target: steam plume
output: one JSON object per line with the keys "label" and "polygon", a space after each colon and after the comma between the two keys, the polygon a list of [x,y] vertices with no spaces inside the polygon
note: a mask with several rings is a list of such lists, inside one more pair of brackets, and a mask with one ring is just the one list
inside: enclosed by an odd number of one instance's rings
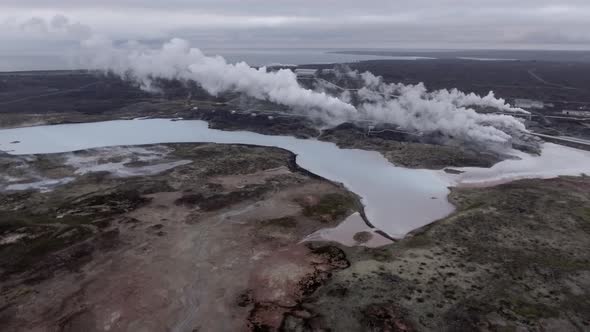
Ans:
{"label": "steam plume", "polygon": [[382,79],[368,72],[359,74],[353,70],[346,74],[352,78],[362,79],[364,86],[357,92],[362,104],[358,107],[361,113],[368,119],[374,119],[380,122],[395,124],[403,128],[416,130],[424,132],[433,132],[437,131],[449,136],[484,142],[489,141],[497,143],[504,143],[509,141],[512,135],[526,130],[525,126],[520,121],[509,115],[495,114],[481,114],[466,106],[474,106],[491,107],[505,112],[520,113],[529,113],[519,108],[513,108],[502,99],[496,99],[492,92],[483,98],[474,94],[465,94],[455,89],[429,92],[422,83],[415,85],[391,84],[384,83]]}
{"label": "steam plume", "polygon": [[227,63],[225,59],[219,56],[213,57],[205,56],[199,49],[191,48],[185,40],[175,38],[165,44],[159,49],[155,50],[117,49],[107,42],[98,40],[84,42],[87,46],[96,49],[98,55],[93,57],[90,62],[90,66],[94,69],[102,69],[111,71],[123,77],[129,76],[140,83],[144,89],[151,89],[153,78],[177,79],[187,81],[195,81],[210,94],[215,95],[226,92],[240,92],[254,98],[271,101],[279,104],[288,106],[298,111],[307,111],[319,113],[326,120],[338,119],[342,122],[354,118],[357,112],[354,106],[326,94],[302,88],[298,83],[296,75],[290,70],[281,70],[269,73],[265,67],[256,69],[243,62],[232,64]]}
{"label": "steam plume", "polygon": [[270,101],[291,107],[295,111],[321,117],[331,125],[348,121],[363,120],[394,124],[404,128],[427,132],[437,131],[447,135],[471,140],[501,143],[508,142],[514,132],[526,130],[523,124],[512,116],[492,114],[480,114],[466,106],[487,106],[508,112],[525,112],[520,109],[512,108],[501,99],[496,99],[492,93],[482,98],[474,94],[465,94],[457,90],[443,90],[428,92],[423,84],[413,85],[387,84],[379,77],[367,72],[360,74],[353,72],[348,73],[349,77],[361,79],[364,85],[357,93],[362,103],[356,108],[349,103],[350,97],[348,93],[341,94],[340,99],[323,92],[311,91],[300,86],[294,73],[290,70],[267,72],[266,68],[255,69],[245,63],[229,64],[221,57],[206,57],[199,49],[191,48],[185,40],[173,39],[159,49],[153,50],[135,47],[117,48],[107,42],[99,40],[86,40],[85,45],[96,50],[90,64],[91,68],[109,70],[123,77],[130,77],[137,81],[146,89],[151,89],[153,78],[177,79],[196,82],[212,95],[233,91],[243,93],[251,97]]}
{"label": "steam plume", "polygon": [[[504,99],[495,97],[494,93],[490,91],[487,96],[481,97],[473,93],[466,94],[456,89],[448,90],[444,89],[426,93],[427,92],[422,84],[414,86],[418,88],[425,97],[437,100],[449,102],[458,107],[478,106],[485,107],[490,107],[504,112],[529,114],[530,113],[520,108],[511,107]],[[346,74],[348,77],[360,79],[364,82],[364,86],[370,91],[378,92],[382,96],[389,96],[404,92],[408,88],[414,87],[413,85],[393,84],[384,83],[382,77],[376,76],[369,72],[365,72],[360,74],[356,71],[348,70]]]}
{"label": "steam plume", "polygon": [[[507,104],[504,100],[496,98],[492,92],[483,97],[454,90],[442,90],[429,92],[423,84],[409,85],[384,83],[382,78],[368,72],[360,74],[351,70],[344,74],[363,83],[363,87],[353,93],[349,91],[340,92],[335,96],[322,91],[316,91],[304,88],[298,83],[296,75],[290,70],[269,71],[265,68],[252,68],[243,62],[231,64],[221,57],[205,56],[198,48],[191,48],[188,42],[175,38],[156,49],[149,49],[137,43],[130,42],[121,46],[114,46],[110,40],[89,32],[85,26],[69,22],[66,17],[58,16],[48,23],[38,19],[28,22],[25,26],[47,31],[57,30],[80,35],[83,48],[91,55],[85,58],[84,64],[90,69],[102,69],[136,81],[146,90],[153,89],[153,80],[162,78],[196,82],[210,94],[217,95],[227,92],[238,92],[254,98],[265,100],[290,107],[293,111],[313,117],[321,117],[329,126],[350,121],[368,120],[374,123],[389,123],[403,128],[427,132],[437,132],[447,136],[480,142],[509,143],[512,137],[526,130],[523,124],[512,116],[496,114],[481,114],[469,107],[476,106],[491,107],[506,112],[525,112]],[[358,100],[356,107],[351,100]]]}

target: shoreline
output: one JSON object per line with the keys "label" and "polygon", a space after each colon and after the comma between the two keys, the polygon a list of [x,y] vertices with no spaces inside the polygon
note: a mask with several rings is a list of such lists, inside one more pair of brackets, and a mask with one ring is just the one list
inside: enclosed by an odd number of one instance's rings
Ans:
{"label": "shoreline", "polygon": [[[450,192],[449,188],[459,188],[473,185],[474,180],[479,188],[481,183],[500,184],[528,178],[538,178],[547,179],[563,176],[579,176],[585,173],[586,167],[590,170],[590,154],[576,149],[555,146],[548,144],[544,149],[549,156],[532,157],[521,154],[522,159],[517,161],[511,160],[501,162],[490,168],[457,168],[464,173],[456,174],[444,174],[442,170],[410,169],[395,165],[385,160],[380,152],[355,149],[342,149],[335,146],[330,148],[330,143],[305,139],[299,139],[289,136],[262,135],[247,131],[227,131],[210,128],[208,122],[204,121],[193,129],[187,128],[194,120],[173,121],[169,119],[161,119],[135,120],[115,120],[121,123],[133,123],[137,121],[155,121],[162,124],[174,123],[183,125],[181,130],[203,130],[220,135],[218,139],[205,136],[200,138],[183,137],[177,141],[171,141],[167,138],[143,143],[100,144],[95,146],[91,144],[85,149],[67,147],[59,152],[85,150],[102,146],[137,146],[164,143],[204,143],[235,144],[249,146],[273,147],[287,151],[292,155],[290,163],[294,169],[313,178],[320,178],[344,187],[358,197],[359,212],[367,226],[381,232],[390,240],[403,239],[406,235],[419,228],[445,218],[452,214],[456,208],[448,199]],[[405,213],[389,206],[390,202],[382,200],[377,193],[384,185],[379,177],[372,180],[347,180],[346,176],[359,177],[355,170],[349,170],[339,175],[334,175],[334,170],[324,168],[331,163],[322,166],[318,165],[317,152],[326,150],[330,155],[335,152],[360,156],[365,159],[373,153],[382,158],[379,163],[385,161],[394,173],[406,174],[421,178],[428,173],[437,184],[427,184],[444,187],[446,194],[440,195],[420,194],[414,198],[422,200],[422,205],[430,203],[430,208],[442,208],[440,204],[431,204],[436,199],[443,199],[448,206],[445,211],[439,210],[439,215],[434,215],[430,212],[430,217],[418,216],[406,209],[406,216],[418,219],[405,226],[395,222],[383,223],[385,211],[390,210],[389,216],[393,216],[398,212]],[[297,148],[296,142],[306,145],[322,147],[319,151],[308,151],[305,156],[301,154],[303,146]],[[405,188],[415,190],[421,183],[413,183],[411,179],[405,179]],[[382,210],[374,207],[367,213],[368,201],[378,202],[377,206],[386,207]],[[358,165],[368,166],[373,162],[371,157]],[[313,167],[322,167],[324,175],[313,171]],[[574,161],[581,164],[574,169],[567,167]],[[390,200],[393,204],[399,198],[392,196]],[[61,125],[66,127],[79,125],[79,123]],[[86,122],[87,125],[97,124],[101,122]],[[18,149],[20,142],[11,145]],[[387,229],[379,225],[380,223],[392,228]],[[392,192],[397,193],[403,192],[403,188]],[[325,156],[325,158],[340,158],[335,156]],[[390,184],[394,186],[399,185],[395,181]],[[13,155],[14,150],[5,152]],[[206,125],[207,129],[197,129]],[[372,188],[371,183],[378,186]],[[413,204],[420,203],[410,200]],[[404,229],[403,235],[399,230]],[[22,127],[26,129],[36,127]],[[7,130],[0,130],[1,133]],[[398,204],[398,208],[403,206]]]}

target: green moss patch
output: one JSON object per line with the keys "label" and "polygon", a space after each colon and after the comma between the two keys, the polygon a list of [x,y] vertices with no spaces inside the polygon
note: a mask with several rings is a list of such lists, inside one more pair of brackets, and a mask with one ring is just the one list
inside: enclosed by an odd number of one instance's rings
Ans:
{"label": "green moss patch", "polygon": [[303,212],[304,215],[322,221],[331,221],[340,219],[344,217],[356,207],[356,202],[352,197],[335,193],[330,193],[321,197],[317,203],[313,204],[302,204],[304,209]]}
{"label": "green moss patch", "polygon": [[25,271],[38,264],[43,262],[44,257],[66,248],[72,245],[80,242],[88,238],[93,234],[91,230],[81,226],[67,226],[55,230],[53,227],[49,228],[27,228],[29,236],[23,241],[10,245],[0,247],[0,262],[7,273],[13,273]]}
{"label": "green moss patch", "polygon": [[241,190],[228,193],[216,194],[210,196],[206,196],[202,194],[187,194],[175,201],[175,204],[179,205],[183,205],[191,207],[198,207],[204,211],[214,211],[252,199],[261,198],[270,188],[260,185],[249,185]]}
{"label": "green moss patch", "polygon": [[403,243],[406,247],[410,248],[414,248],[427,247],[433,244],[433,242],[431,238],[424,234],[420,234],[420,235],[413,236],[406,239]]}
{"label": "green moss patch", "polygon": [[267,226],[286,228],[294,228],[297,226],[297,222],[295,218],[291,217],[283,217],[281,218],[280,218],[265,220],[259,222],[260,226],[264,227]]}
{"label": "green moss patch", "polygon": [[522,317],[529,319],[536,319],[556,317],[560,314],[556,310],[544,304],[540,303],[532,303],[524,301],[520,299],[516,299],[511,301],[510,305],[510,309],[516,314]]}
{"label": "green moss patch", "polygon": [[579,222],[581,227],[585,232],[590,233],[590,207],[582,207],[575,210],[575,215],[577,218]]}

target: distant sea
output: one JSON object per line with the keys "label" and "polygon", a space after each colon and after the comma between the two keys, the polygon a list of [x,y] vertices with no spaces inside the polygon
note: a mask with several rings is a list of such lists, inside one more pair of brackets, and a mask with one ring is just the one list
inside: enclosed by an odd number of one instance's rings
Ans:
{"label": "distant sea", "polygon": [[[253,66],[286,65],[318,64],[341,63],[348,63],[369,60],[389,59],[408,60],[417,60],[423,58],[409,55],[399,56],[366,55],[364,54],[346,54],[330,53],[336,50],[308,49],[202,49],[208,55],[219,55],[225,58],[229,62],[233,63],[237,62],[244,61]],[[52,55],[4,55],[0,51],[0,71],[54,70],[73,69],[83,69],[73,61],[73,59],[66,56]]]}
{"label": "distant sea", "polygon": [[365,54],[351,54],[337,53],[338,50],[330,49],[204,49],[203,51],[208,55],[220,55],[230,62],[235,63],[235,62],[244,61],[253,66],[286,65],[320,64],[343,63],[349,63],[370,60],[414,60],[427,59],[427,57],[415,56],[409,54],[397,56]]}
{"label": "distant sea", "polygon": [[[590,62],[590,51],[545,51],[473,50],[369,50],[306,49],[302,48],[294,49],[219,49],[202,49],[208,55],[219,55],[224,57],[227,61],[232,63],[244,61],[253,66],[286,65],[320,64],[341,63],[350,63],[369,60],[411,60],[452,59],[468,61],[536,61],[547,61]],[[51,55],[35,54],[20,55],[12,53],[3,55],[0,50],[0,71],[54,70],[73,69],[82,69],[71,57],[52,54]]]}
{"label": "distant sea", "polygon": [[412,56],[451,60],[482,61],[538,61],[561,62],[590,62],[590,51],[545,50],[410,50],[367,49],[363,50],[340,50],[336,52],[341,53],[359,55],[402,56],[408,55]]}

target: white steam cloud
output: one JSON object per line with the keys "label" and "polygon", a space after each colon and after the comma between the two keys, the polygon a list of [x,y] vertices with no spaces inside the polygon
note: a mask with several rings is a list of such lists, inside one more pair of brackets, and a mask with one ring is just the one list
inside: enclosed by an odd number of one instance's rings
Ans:
{"label": "white steam cloud", "polygon": [[89,64],[91,68],[111,71],[123,77],[131,77],[145,88],[150,90],[154,78],[174,79],[195,81],[210,94],[215,95],[226,92],[240,92],[254,98],[271,101],[314,116],[319,116],[330,124],[336,124],[348,121],[366,120],[397,125],[403,128],[425,132],[439,132],[445,135],[471,140],[504,143],[509,141],[513,133],[526,130],[523,124],[512,116],[493,114],[480,114],[466,106],[485,106],[508,112],[525,112],[520,109],[510,107],[504,100],[495,98],[492,92],[483,98],[473,94],[465,94],[457,90],[443,90],[428,92],[423,84],[414,85],[386,84],[381,79],[368,72],[361,74],[354,72],[347,73],[350,77],[362,79],[365,86],[356,92],[362,103],[356,108],[350,102],[350,93],[345,91],[338,97],[300,87],[295,74],[290,70],[267,72],[266,68],[255,69],[243,62],[231,64],[221,57],[205,56],[198,48],[193,48],[184,40],[174,39],[166,43],[159,49],[144,49],[135,45],[116,48],[110,43],[94,39],[84,43],[93,50]]}
{"label": "white steam cloud", "polygon": [[[427,97],[441,101],[447,101],[458,107],[478,106],[494,108],[503,112],[528,114],[528,112],[520,108],[516,108],[512,107],[503,99],[495,97],[494,93],[491,90],[488,95],[481,97],[473,93],[466,94],[456,89],[448,90],[444,89],[429,93]],[[369,72],[365,72],[360,74],[356,71],[350,71],[346,73],[349,77],[362,79],[366,88],[370,91],[377,92],[382,95],[393,95],[402,92],[408,87],[412,87],[412,85],[394,84],[390,84],[384,83],[382,78]],[[425,95],[426,91],[422,85],[417,85]]]}
{"label": "white steam cloud", "polygon": [[348,73],[349,77],[362,79],[364,86],[357,92],[361,102],[359,110],[366,118],[397,125],[403,128],[416,130],[424,132],[440,132],[446,135],[477,141],[489,141],[497,143],[509,142],[513,135],[527,130],[523,123],[510,115],[496,114],[481,114],[467,106],[473,106],[490,107],[504,112],[519,113],[529,113],[519,108],[513,108],[502,99],[495,98],[492,91],[486,97],[481,97],[474,94],[465,94],[455,89],[429,92],[422,83],[415,85],[391,84],[384,83],[381,77],[377,77],[368,72],[360,74],[353,71]]}
{"label": "white steam cloud", "polygon": [[299,85],[296,75],[290,70],[281,70],[269,73],[265,67],[256,69],[243,62],[233,64],[227,63],[225,59],[219,56],[212,57],[204,55],[199,49],[190,47],[187,41],[180,39],[173,39],[165,44],[159,49],[154,50],[128,47],[114,48],[111,43],[95,39],[83,43],[92,49],[92,56],[88,64],[93,69],[109,70],[123,77],[130,77],[137,81],[146,89],[150,89],[154,78],[175,79],[186,81],[195,81],[210,94],[215,95],[226,92],[239,92],[254,98],[265,100],[288,106],[298,111],[308,110],[320,113],[325,120],[336,119],[346,121],[354,118],[357,112],[355,107],[333,96],[303,88]]}
{"label": "white steam cloud", "polygon": [[113,72],[124,78],[131,78],[140,83],[145,90],[153,89],[153,79],[174,79],[196,82],[212,96],[227,92],[238,92],[254,98],[265,100],[290,107],[294,111],[313,117],[319,117],[329,124],[333,125],[349,121],[367,120],[376,123],[384,123],[396,125],[402,128],[429,133],[434,132],[457,138],[479,142],[510,143],[511,137],[527,130],[521,122],[510,115],[494,114],[482,114],[475,111],[471,106],[490,107],[505,112],[525,112],[508,104],[502,99],[495,98],[493,92],[483,97],[454,90],[442,90],[429,92],[423,84],[409,85],[384,83],[382,78],[367,72],[361,74],[353,71],[345,73],[349,77],[363,83],[363,87],[354,93],[359,103],[355,106],[350,102],[354,99],[350,91],[340,92],[338,96],[333,96],[325,92],[306,89],[298,83],[296,75],[290,70],[269,71],[265,68],[253,68],[243,62],[232,64],[219,56],[205,56],[199,49],[190,47],[189,43],[181,39],[173,39],[157,49],[151,49],[133,41],[116,47],[109,39],[90,34],[83,25],[70,23],[65,17],[58,16],[48,23],[38,19],[27,22],[25,28],[46,31],[56,30],[82,36],[82,45],[86,51],[84,64],[90,69],[99,69]]}

